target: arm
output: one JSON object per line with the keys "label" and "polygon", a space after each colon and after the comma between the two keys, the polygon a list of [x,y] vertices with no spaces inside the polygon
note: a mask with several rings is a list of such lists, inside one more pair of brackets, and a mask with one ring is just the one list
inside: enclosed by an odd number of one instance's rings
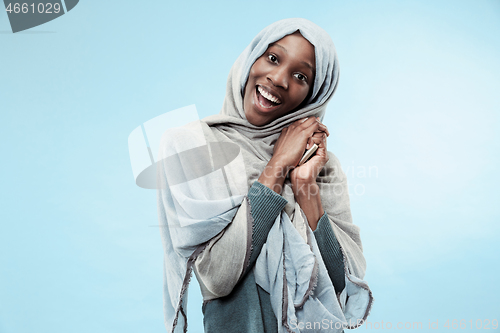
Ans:
{"label": "arm", "polygon": [[[359,227],[353,224],[349,201],[347,178],[341,168],[340,163],[333,153],[328,152],[328,161],[319,174],[322,180],[320,193],[329,193],[334,196],[329,200],[314,203],[317,191],[314,186],[302,186],[305,192],[308,188],[313,189],[305,197],[311,198],[309,208],[322,207],[325,213],[320,218],[313,232],[326,267],[337,292],[342,290],[345,285],[345,273],[351,273],[362,280],[367,266],[363,254],[363,249],[360,237]],[[303,210],[309,221],[312,217],[319,215],[320,211],[306,213],[308,201],[304,199],[304,195],[300,194],[298,190],[301,186],[300,182],[292,177],[296,181],[291,183],[296,190],[296,198],[299,205],[306,205]],[[344,267],[346,261],[348,272]],[[313,224],[308,221],[309,225]]]}
{"label": "arm", "polygon": [[345,285],[344,276],[344,267],[343,256],[338,242],[332,229],[328,216],[322,206],[319,187],[314,180],[314,183],[302,182],[296,179],[295,184],[296,189],[294,192],[296,200],[304,213],[316,239],[321,255],[326,267],[331,280],[337,292],[342,291]]}
{"label": "arm", "polygon": [[337,293],[342,291],[345,286],[345,277],[343,257],[338,241],[333,231],[327,214],[325,213],[320,219],[316,228],[313,232],[321,254],[321,256],[324,262],[331,280]]}
{"label": "arm", "polygon": [[316,132],[310,139],[309,144],[315,143],[319,146],[316,155],[303,165],[294,169],[291,174],[291,179],[294,196],[297,202],[306,216],[307,221],[312,230],[315,237],[323,260],[327,269],[330,278],[337,292],[343,291],[345,285],[344,258],[338,241],[330,223],[330,220],[323,207],[320,192],[320,188],[316,182],[318,176],[330,159],[326,147],[326,133],[322,132]]}
{"label": "arm", "polygon": [[253,266],[267,238],[267,236],[276,218],[284,208],[288,201],[266,186],[257,181],[256,181],[249,192],[250,205],[251,207],[253,221],[252,246],[252,250],[249,262],[246,268],[245,273]]}
{"label": "arm", "polygon": [[200,284],[205,300],[225,296],[229,294],[237,283],[253,266],[276,218],[287,203],[285,199],[267,187],[256,181],[249,190],[248,194],[243,200],[231,224],[209,242],[205,249],[197,258],[194,266],[196,275]]}

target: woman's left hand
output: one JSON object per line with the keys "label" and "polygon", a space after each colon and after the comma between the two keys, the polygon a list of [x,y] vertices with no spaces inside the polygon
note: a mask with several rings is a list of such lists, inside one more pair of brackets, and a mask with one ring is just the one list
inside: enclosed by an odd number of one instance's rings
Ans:
{"label": "woman's left hand", "polygon": [[308,144],[308,148],[312,147],[313,143],[317,144],[318,148],[313,156],[305,163],[293,169],[290,173],[290,179],[293,184],[312,184],[316,182],[316,179],[319,173],[323,168],[329,159],[327,152],[327,133],[323,132],[315,132],[312,137],[309,138]]}

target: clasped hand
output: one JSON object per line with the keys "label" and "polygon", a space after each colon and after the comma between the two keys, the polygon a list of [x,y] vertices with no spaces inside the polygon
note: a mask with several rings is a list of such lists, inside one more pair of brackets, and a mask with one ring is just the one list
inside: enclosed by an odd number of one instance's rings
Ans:
{"label": "clasped hand", "polygon": [[[290,172],[291,185],[314,184],[319,173],[328,161],[328,157],[326,143],[326,139],[329,134],[327,127],[319,121],[319,118],[313,117],[299,119],[289,126],[284,128],[274,146],[273,159],[280,162],[286,172]],[[306,149],[310,148],[314,143],[318,145],[316,153],[305,163],[300,166],[297,166],[303,155]]]}

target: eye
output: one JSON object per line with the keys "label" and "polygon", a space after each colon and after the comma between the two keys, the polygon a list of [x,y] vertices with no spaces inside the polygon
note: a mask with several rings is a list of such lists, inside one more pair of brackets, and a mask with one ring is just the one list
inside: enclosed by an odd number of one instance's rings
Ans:
{"label": "eye", "polygon": [[302,81],[307,82],[307,77],[304,75],[300,73],[297,73],[293,75],[298,79]]}
{"label": "eye", "polygon": [[271,62],[276,63],[278,60],[279,59],[275,56],[277,55],[271,54],[270,55],[269,53],[268,58]]}

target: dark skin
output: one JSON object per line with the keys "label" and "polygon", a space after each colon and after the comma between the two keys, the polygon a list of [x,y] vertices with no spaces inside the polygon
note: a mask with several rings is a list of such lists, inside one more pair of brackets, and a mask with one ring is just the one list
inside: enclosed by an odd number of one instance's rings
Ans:
{"label": "dark skin", "polygon": [[[282,38],[276,42],[271,44],[263,55],[257,59],[250,71],[245,89],[244,100],[244,107],[247,120],[254,125],[263,126],[288,113],[300,108],[311,92],[315,76],[315,59],[314,46],[298,32]],[[316,178],[328,160],[326,139],[329,134],[327,127],[314,117],[300,119],[283,129],[274,147],[273,156],[260,176],[258,181],[280,195],[286,176],[289,171],[295,198],[304,212],[312,230],[316,229],[319,218],[324,214]],[[318,149],[313,157],[301,166],[297,166],[304,153],[314,142],[318,145]]]}

